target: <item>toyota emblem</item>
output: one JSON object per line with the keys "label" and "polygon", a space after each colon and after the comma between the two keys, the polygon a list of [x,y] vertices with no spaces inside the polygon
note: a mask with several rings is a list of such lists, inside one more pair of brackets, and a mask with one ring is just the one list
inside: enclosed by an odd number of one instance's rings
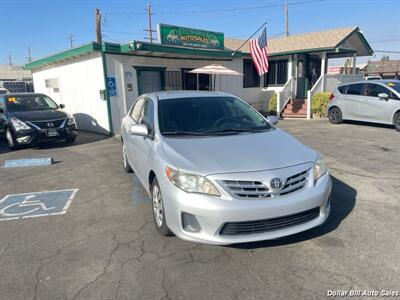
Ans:
{"label": "toyota emblem", "polygon": [[281,190],[283,187],[283,183],[282,179],[278,178],[274,178],[270,180],[270,185],[271,189],[276,190]]}
{"label": "toyota emblem", "polygon": [[47,125],[47,127],[54,127],[54,123],[50,122],[48,122]]}

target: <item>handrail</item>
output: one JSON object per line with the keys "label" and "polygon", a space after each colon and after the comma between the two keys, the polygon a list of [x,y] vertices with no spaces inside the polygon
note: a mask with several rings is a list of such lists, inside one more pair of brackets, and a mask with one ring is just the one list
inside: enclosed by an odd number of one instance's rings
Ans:
{"label": "handrail", "polygon": [[294,93],[293,92],[293,86],[294,78],[292,77],[290,77],[288,81],[285,84],[282,90],[283,91],[278,92],[277,95],[277,114],[279,117],[281,113],[287,104],[293,97]]}

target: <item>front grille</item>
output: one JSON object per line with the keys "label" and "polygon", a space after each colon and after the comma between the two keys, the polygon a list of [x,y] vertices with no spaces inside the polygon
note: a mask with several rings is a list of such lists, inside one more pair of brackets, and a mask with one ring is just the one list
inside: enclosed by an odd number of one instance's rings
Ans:
{"label": "front grille", "polygon": [[[31,121],[30,123],[42,129],[57,128],[61,126],[64,122],[67,119],[58,119],[56,120],[38,121]],[[50,122],[51,124],[52,122],[53,126],[48,126]]]}
{"label": "front grille", "polygon": [[228,180],[222,180],[223,184],[226,186],[233,196],[243,199],[249,199],[266,198],[278,196],[282,196],[296,191],[301,189],[305,186],[310,171],[306,170],[291,176],[285,180],[284,187],[280,190],[272,190],[268,188],[265,184],[259,181],[250,181]]}
{"label": "front grille", "polygon": [[220,235],[244,235],[262,233],[273,231],[290,227],[299,225],[310,221],[315,219],[319,217],[320,211],[318,206],[316,208],[305,211],[291,215],[268,219],[252,221],[238,222],[233,222],[225,223],[220,231]]}

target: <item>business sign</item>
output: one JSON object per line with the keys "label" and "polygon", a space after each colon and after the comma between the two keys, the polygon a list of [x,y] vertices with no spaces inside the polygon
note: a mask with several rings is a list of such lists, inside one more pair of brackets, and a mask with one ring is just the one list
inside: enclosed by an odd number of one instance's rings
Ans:
{"label": "business sign", "polygon": [[158,24],[158,32],[159,40],[162,44],[169,45],[190,47],[212,49],[224,49],[224,35],[223,33],[201,30],[190,28],[176,26],[163,24]]}

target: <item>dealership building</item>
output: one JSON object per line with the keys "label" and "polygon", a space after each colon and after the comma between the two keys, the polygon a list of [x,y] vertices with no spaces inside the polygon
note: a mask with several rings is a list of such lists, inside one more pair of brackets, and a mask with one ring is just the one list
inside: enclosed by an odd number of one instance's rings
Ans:
{"label": "dealership building", "polygon": [[[156,43],[137,41],[121,44],[104,42],[99,44],[94,42],[33,61],[24,67],[32,71],[35,91],[47,94],[57,102],[66,104],[66,110],[74,115],[80,129],[102,133],[119,133],[121,120],[127,113],[134,100],[141,94],[165,90],[214,90],[228,92],[241,98],[262,112],[267,111],[269,99],[277,93],[277,112],[284,117],[310,117],[311,96],[318,91],[330,91],[337,83],[357,80],[359,75],[355,74],[357,56],[371,56],[372,50],[359,28],[343,28],[268,39],[269,65],[269,72],[263,76],[258,75],[249,53],[249,44],[241,40],[226,38],[223,33],[159,24],[158,29],[159,38]],[[352,57],[354,74],[327,75],[327,63],[330,58]],[[218,64],[243,74],[243,76],[234,76],[194,74],[188,71],[212,64]],[[290,103],[295,100],[305,104],[306,110],[294,110]]]}

